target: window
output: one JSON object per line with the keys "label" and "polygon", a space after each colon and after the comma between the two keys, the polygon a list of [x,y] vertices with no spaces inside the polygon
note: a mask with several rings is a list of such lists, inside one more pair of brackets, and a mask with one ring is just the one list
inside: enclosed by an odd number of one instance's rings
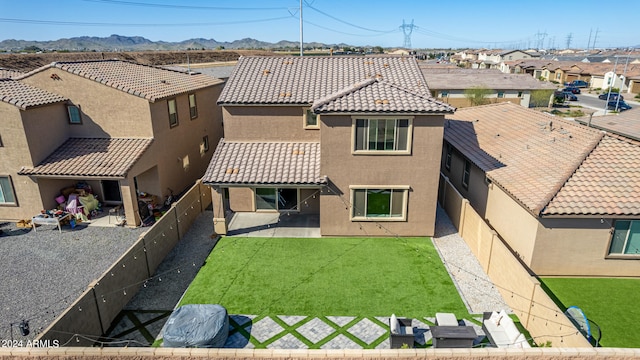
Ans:
{"label": "window", "polygon": [[440,95],[441,98],[448,97],[449,95],[448,91],[442,91],[441,90]]}
{"label": "window", "polygon": [[68,105],[67,107],[69,119],[69,123],[74,124],[82,124],[82,120],[80,115],[80,111],[78,107],[73,105]]}
{"label": "window", "polygon": [[352,220],[371,220],[378,221],[382,220],[397,221],[402,221],[406,219],[406,207],[409,187],[395,188],[356,188],[352,189]]}
{"label": "window", "polygon": [[202,138],[202,141],[200,145],[200,153],[202,154],[206,153],[209,149],[209,142],[208,135],[207,135]]}
{"label": "window", "polygon": [[189,100],[190,114],[191,119],[193,119],[197,118],[198,114],[197,109],[196,99],[196,95],[194,94],[189,94],[188,97]]}
{"label": "window", "polygon": [[451,166],[452,156],[452,146],[449,144],[446,145],[446,149],[445,168],[448,170],[450,170]]}
{"label": "window", "polygon": [[610,254],[640,255],[640,220],[616,220],[614,226],[614,230],[609,251]]}
{"label": "window", "polygon": [[502,91],[499,91],[497,95],[498,98],[504,98],[504,94],[506,94]]}
{"label": "window", "polygon": [[521,91],[519,91],[517,96],[518,98],[522,98],[523,94],[523,92]]}
{"label": "window", "polygon": [[176,99],[169,99],[168,101],[168,105],[169,119],[170,127],[174,127],[178,125],[178,117],[177,112]]}
{"label": "window", "polygon": [[189,169],[190,163],[189,156],[187,155],[182,158],[182,163],[184,171],[188,171]]}
{"label": "window", "polygon": [[0,176],[0,205],[16,205],[15,194],[14,195],[11,179],[9,176]]}
{"label": "window", "polygon": [[277,199],[277,188],[256,188],[255,192],[256,210],[278,210]]}
{"label": "window", "polygon": [[3,147],[3,144],[1,136],[0,137],[0,147]]}
{"label": "window", "polygon": [[465,160],[464,170],[462,180],[462,184],[465,189],[468,189],[469,183],[470,174],[471,164],[469,160]]}
{"label": "window", "polygon": [[319,126],[317,118],[317,114],[315,114],[311,109],[307,109],[305,110],[304,121],[304,127],[307,128],[317,129]]}
{"label": "window", "polygon": [[405,154],[409,154],[410,144],[411,125],[409,119],[355,119],[354,144],[354,153],[367,152],[365,153]]}

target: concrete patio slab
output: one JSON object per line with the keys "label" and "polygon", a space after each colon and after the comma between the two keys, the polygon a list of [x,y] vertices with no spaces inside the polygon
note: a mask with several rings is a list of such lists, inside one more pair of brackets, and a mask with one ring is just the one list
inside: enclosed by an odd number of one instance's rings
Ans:
{"label": "concrete patio slab", "polygon": [[319,215],[315,214],[285,213],[269,212],[240,212],[235,213],[229,224],[227,236],[260,237],[285,237],[316,238],[320,237],[320,224]]}

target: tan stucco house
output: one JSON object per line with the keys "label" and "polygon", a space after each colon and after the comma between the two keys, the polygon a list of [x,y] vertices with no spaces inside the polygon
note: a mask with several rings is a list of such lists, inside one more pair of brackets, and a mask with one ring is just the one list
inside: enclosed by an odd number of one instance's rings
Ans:
{"label": "tan stucco house", "polygon": [[441,171],[443,175],[501,237],[525,265],[541,276],[640,276],[640,142],[614,135],[509,103],[459,109],[454,115],[448,115],[445,126]]}
{"label": "tan stucco house", "polygon": [[118,60],[53,63],[11,80],[0,81],[2,119],[0,157],[0,180],[3,194],[11,194],[8,200],[0,198],[0,219],[27,219],[45,209],[54,208],[62,189],[73,189],[78,183],[89,186],[100,202],[113,205],[122,204],[129,227],[141,224],[138,194],[147,192],[146,202],[161,203],[172,190],[177,194],[202,176],[213,153],[213,148],[222,136],[221,112],[215,102],[222,89],[222,81],[203,74],[175,71]]}
{"label": "tan stucco house", "polygon": [[217,102],[223,109],[225,137],[219,144],[202,182],[212,186],[214,201],[214,224],[217,233],[226,233],[229,217],[235,212],[258,212],[263,211],[308,214],[319,214],[320,235],[379,236],[425,236],[434,234],[440,152],[442,144],[444,114],[452,113],[455,109],[432,98],[415,59],[407,57],[382,56],[369,57],[242,57]]}
{"label": "tan stucco house", "polygon": [[556,87],[552,84],[538,80],[524,74],[506,74],[496,70],[465,69],[461,68],[446,68],[422,65],[421,69],[424,75],[432,95],[439,100],[456,107],[463,107],[474,106],[465,91],[477,88],[487,89],[487,93],[484,99],[486,103],[512,102],[525,107],[530,107],[532,93],[541,90],[549,93],[548,98]]}

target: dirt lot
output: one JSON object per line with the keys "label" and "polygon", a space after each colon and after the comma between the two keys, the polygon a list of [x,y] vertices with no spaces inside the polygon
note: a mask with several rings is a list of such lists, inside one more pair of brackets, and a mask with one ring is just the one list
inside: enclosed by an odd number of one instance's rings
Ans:
{"label": "dirt lot", "polygon": [[240,56],[259,55],[274,55],[273,52],[253,50],[231,50],[217,51],[211,50],[209,51],[160,51],[138,52],[92,52],[25,54],[0,54],[0,68],[15,70],[23,72],[27,72],[47,64],[58,61],[79,61],[109,59],[117,59],[133,61],[144,64],[153,65],[163,65],[187,63],[187,53],[189,58],[189,62],[193,64],[230,61],[236,61]]}

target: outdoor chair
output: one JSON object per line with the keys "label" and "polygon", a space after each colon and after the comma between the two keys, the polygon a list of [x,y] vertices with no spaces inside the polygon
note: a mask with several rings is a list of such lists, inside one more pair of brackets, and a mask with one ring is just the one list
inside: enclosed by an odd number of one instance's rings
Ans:
{"label": "outdoor chair", "polygon": [[412,324],[412,319],[406,318],[397,318],[393,313],[389,320],[390,332],[390,349],[397,349],[405,347],[413,348],[414,342],[414,336]]}

